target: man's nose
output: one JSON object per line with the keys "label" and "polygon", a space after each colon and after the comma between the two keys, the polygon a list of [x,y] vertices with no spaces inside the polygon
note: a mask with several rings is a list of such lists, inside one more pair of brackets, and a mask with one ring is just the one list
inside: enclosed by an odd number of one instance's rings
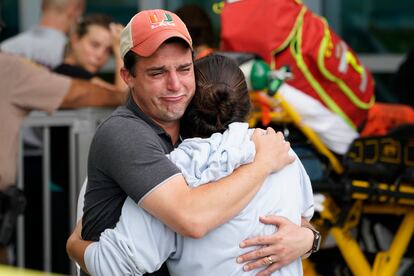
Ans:
{"label": "man's nose", "polygon": [[178,72],[173,71],[171,72],[169,72],[168,76],[167,85],[167,89],[171,91],[177,91],[180,89],[181,83],[180,79],[177,73]]}

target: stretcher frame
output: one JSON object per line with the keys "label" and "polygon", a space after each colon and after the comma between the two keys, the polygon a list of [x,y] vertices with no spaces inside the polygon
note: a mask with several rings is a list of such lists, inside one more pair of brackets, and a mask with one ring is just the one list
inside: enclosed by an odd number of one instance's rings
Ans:
{"label": "stretcher frame", "polygon": [[[385,183],[379,183],[375,187],[380,194],[372,204],[368,191],[373,188],[370,182],[351,179],[349,185],[351,191],[352,206],[344,212],[336,203],[333,196],[328,192],[323,193],[325,197],[323,204],[324,208],[320,213],[320,218],[313,222],[319,229],[323,235],[323,242],[329,233],[336,242],[338,248],[348,267],[353,274],[357,276],[377,275],[381,276],[396,275],[403,256],[414,233],[414,187],[408,183],[403,183],[398,186],[398,193],[404,195],[408,198],[392,198],[393,193],[397,192],[395,186]],[[302,132],[320,154],[326,157],[332,170],[339,176],[344,175],[345,169],[336,156],[326,146],[312,129],[303,123],[301,117],[278,92],[273,98],[262,92],[250,92],[252,102],[255,107],[249,121],[250,126],[255,126],[265,117],[265,123],[292,123]],[[351,232],[360,222],[363,214],[387,214],[404,216],[402,220],[388,250],[377,252],[373,264],[371,265]],[[304,265],[305,275],[317,275],[313,265],[306,259]]]}

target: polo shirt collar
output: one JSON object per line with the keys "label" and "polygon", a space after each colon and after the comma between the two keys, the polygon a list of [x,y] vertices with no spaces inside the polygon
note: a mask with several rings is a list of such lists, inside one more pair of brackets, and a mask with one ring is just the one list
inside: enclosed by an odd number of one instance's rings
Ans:
{"label": "polo shirt collar", "polygon": [[[170,140],[171,140],[170,136],[166,133],[164,129],[154,122],[149,116],[145,114],[135,102],[130,92],[129,94],[126,103],[126,107],[135,114],[135,115],[143,120],[151,126],[157,134],[158,135],[164,135],[170,138]],[[182,138],[180,134],[178,141],[174,146],[174,147],[178,146],[178,144],[182,142]]]}
{"label": "polo shirt collar", "polygon": [[157,134],[162,134],[166,132],[158,125],[152,120],[151,120],[149,116],[145,114],[135,102],[130,92],[129,94],[126,103],[126,107],[130,110],[137,116],[143,120],[147,123],[155,130]]}

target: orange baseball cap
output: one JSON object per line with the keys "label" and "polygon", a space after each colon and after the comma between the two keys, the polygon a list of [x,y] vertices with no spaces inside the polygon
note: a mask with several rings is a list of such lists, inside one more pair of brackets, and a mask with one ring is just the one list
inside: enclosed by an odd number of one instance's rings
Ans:
{"label": "orange baseball cap", "polygon": [[175,14],[169,11],[158,9],[153,10],[144,10],[138,13],[134,16],[123,30],[120,37],[120,43],[121,57],[123,58],[127,52],[131,50],[140,56],[147,57],[153,54],[158,49],[160,45],[168,39],[174,37],[182,38],[189,46],[192,50],[192,39],[183,21]]}

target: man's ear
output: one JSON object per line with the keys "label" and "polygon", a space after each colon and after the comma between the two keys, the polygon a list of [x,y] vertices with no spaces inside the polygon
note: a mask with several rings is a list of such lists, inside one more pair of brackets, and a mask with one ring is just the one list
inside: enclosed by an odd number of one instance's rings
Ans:
{"label": "man's ear", "polygon": [[133,79],[134,81],[134,78],[130,73],[125,67],[123,67],[120,69],[120,73],[121,77],[130,89],[132,88],[134,84]]}

